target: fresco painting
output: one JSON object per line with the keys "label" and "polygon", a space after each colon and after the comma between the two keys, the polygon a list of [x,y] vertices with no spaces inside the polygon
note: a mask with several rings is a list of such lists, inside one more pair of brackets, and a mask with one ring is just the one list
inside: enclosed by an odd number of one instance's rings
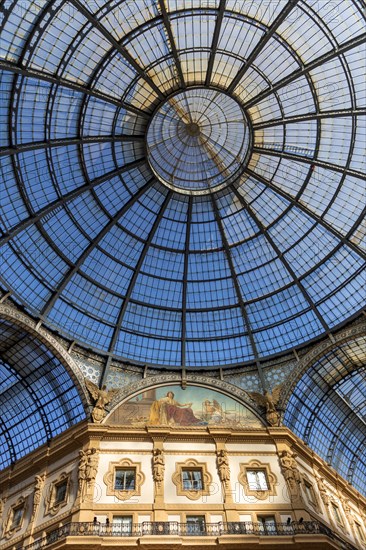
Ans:
{"label": "fresco painting", "polygon": [[261,427],[262,423],[248,408],[231,398],[214,390],[202,387],[190,386],[183,390],[179,385],[171,385],[147,390],[129,400],[113,412],[109,419],[109,423],[116,424],[127,424],[135,427],[150,426],[204,426],[249,427]]}

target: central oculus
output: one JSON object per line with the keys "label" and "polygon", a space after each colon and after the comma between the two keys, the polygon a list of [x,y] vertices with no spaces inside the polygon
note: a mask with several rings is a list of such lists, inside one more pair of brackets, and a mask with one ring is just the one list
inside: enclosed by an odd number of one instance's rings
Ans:
{"label": "central oculus", "polygon": [[146,137],[147,153],[150,166],[156,176],[164,185],[181,193],[201,195],[222,189],[237,179],[245,167],[250,145],[250,132],[245,114],[237,101],[223,92],[206,88],[192,88],[171,97],[160,106],[153,116],[149,124]]}

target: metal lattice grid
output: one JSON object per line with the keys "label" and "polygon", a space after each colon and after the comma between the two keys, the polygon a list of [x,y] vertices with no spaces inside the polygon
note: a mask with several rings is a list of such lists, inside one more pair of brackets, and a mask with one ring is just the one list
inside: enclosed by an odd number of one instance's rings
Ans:
{"label": "metal lattice grid", "polygon": [[[365,90],[363,80],[365,57],[364,2],[360,0],[325,1],[299,0],[264,2],[156,0],[86,4],[78,0],[45,0],[20,4],[14,1],[2,4],[2,29],[0,56],[3,130],[0,220],[3,288],[12,292],[12,298],[47,325],[74,340],[107,356],[106,378],[112,356],[143,364],[174,368],[224,367],[256,362],[301,346],[330,332],[359,312],[363,301],[364,265],[363,195],[365,177],[364,148]],[[209,184],[204,160],[192,164],[184,184],[191,193],[159,181],[147,148],[153,114],[169,104],[169,98],[196,97],[197,91],[206,98],[196,102],[197,116],[211,96],[229,120],[226,104],[234,105],[242,117],[235,127],[221,124],[229,151],[218,137],[220,152],[206,155],[208,165],[214,156],[221,164],[211,163],[213,184]],[[176,169],[185,167],[185,151],[179,157],[163,158]],[[210,192],[200,197],[200,185]]]}

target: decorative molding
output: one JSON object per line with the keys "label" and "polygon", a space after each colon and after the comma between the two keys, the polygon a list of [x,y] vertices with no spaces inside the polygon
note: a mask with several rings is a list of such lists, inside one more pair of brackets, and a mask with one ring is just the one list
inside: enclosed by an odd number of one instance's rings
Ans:
{"label": "decorative molding", "polygon": [[[71,486],[71,473],[63,472],[56,480],[51,483],[48,494],[45,500],[45,515],[56,515],[61,508],[65,507],[68,503],[70,494]],[[66,483],[66,489],[64,499],[57,502],[56,500],[57,488],[65,483]]]}
{"label": "decorative molding", "polygon": [[160,488],[160,486],[164,479],[165,464],[164,453],[163,449],[159,448],[155,448],[153,452],[153,460],[152,458],[153,466],[153,478],[155,482]]}
{"label": "decorative molding", "polygon": [[230,480],[230,468],[228,458],[228,454],[226,450],[227,449],[221,449],[217,451],[217,462],[218,474],[221,481],[225,486]]}
{"label": "decorative molding", "polygon": [[286,448],[281,451],[281,453],[279,457],[279,461],[282,473],[285,480],[287,484],[289,489],[289,493],[291,498],[300,496],[300,490],[298,486],[301,484],[301,477],[296,460],[297,454],[293,452],[290,448]]}
{"label": "decorative molding", "polygon": [[[265,500],[269,498],[269,496],[276,496],[277,494],[276,488],[277,482],[277,478],[272,471],[269,463],[263,463],[258,460],[252,460],[247,463],[240,463],[240,472],[238,478],[239,483],[243,486],[245,495],[248,496],[252,496],[259,500]],[[247,470],[265,470],[266,478],[269,488],[268,490],[254,490],[250,489],[247,477]]]}
{"label": "decorative molding", "polygon": [[[199,462],[194,459],[189,459],[184,462],[180,462],[176,463],[176,468],[175,472],[172,477],[172,481],[176,486],[176,492],[178,496],[185,496],[191,500],[198,500],[202,496],[206,496],[210,494],[210,486],[212,482],[212,477],[208,470],[207,463]],[[183,478],[182,473],[184,469],[193,470],[201,470],[202,476],[202,489],[194,490],[190,490],[184,489],[183,484]]]}
{"label": "decorative molding", "polygon": [[[141,462],[134,462],[127,458],[125,458],[117,462],[111,462],[107,471],[103,478],[103,480],[107,488],[106,491],[106,495],[110,496],[114,496],[119,500],[124,501],[136,496],[141,496],[141,487],[145,480],[145,476],[142,471]],[[132,490],[121,490],[115,489],[115,477],[117,469],[122,469],[126,468],[135,470],[135,488]]]}

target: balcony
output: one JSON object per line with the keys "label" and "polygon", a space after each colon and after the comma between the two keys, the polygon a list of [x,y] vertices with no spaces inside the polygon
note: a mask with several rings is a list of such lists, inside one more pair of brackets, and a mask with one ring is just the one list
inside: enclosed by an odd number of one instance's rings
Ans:
{"label": "balcony", "polygon": [[306,521],[302,522],[277,523],[265,528],[261,523],[249,522],[212,523],[196,526],[188,523],[168,522],[145,522],[134,524],[114,524],[94,522],[72,522],[50,532],[47,536],[19,549],[20,550],[38,550],[62,542],[69,538],[79,537],[83,538],[79,545],[87,545],[87,537],[92,537],[95,542],[95,537],[107,538],[111,537],[122,540],[122,538],[139,538],[142,544],[144,538],[168,536],[173,537],[212,537],[216,539],[226,536],[234,536],[235,540],[239,535],[241,544],[245,543],[245,536],[258,538],[263,537],[293,537],[306,535],[313,536],[321,535],[331,543],[323,548],[340,548],[344,550],[358,550],[356,547],[341,538],[327,527],[317,521]]}

